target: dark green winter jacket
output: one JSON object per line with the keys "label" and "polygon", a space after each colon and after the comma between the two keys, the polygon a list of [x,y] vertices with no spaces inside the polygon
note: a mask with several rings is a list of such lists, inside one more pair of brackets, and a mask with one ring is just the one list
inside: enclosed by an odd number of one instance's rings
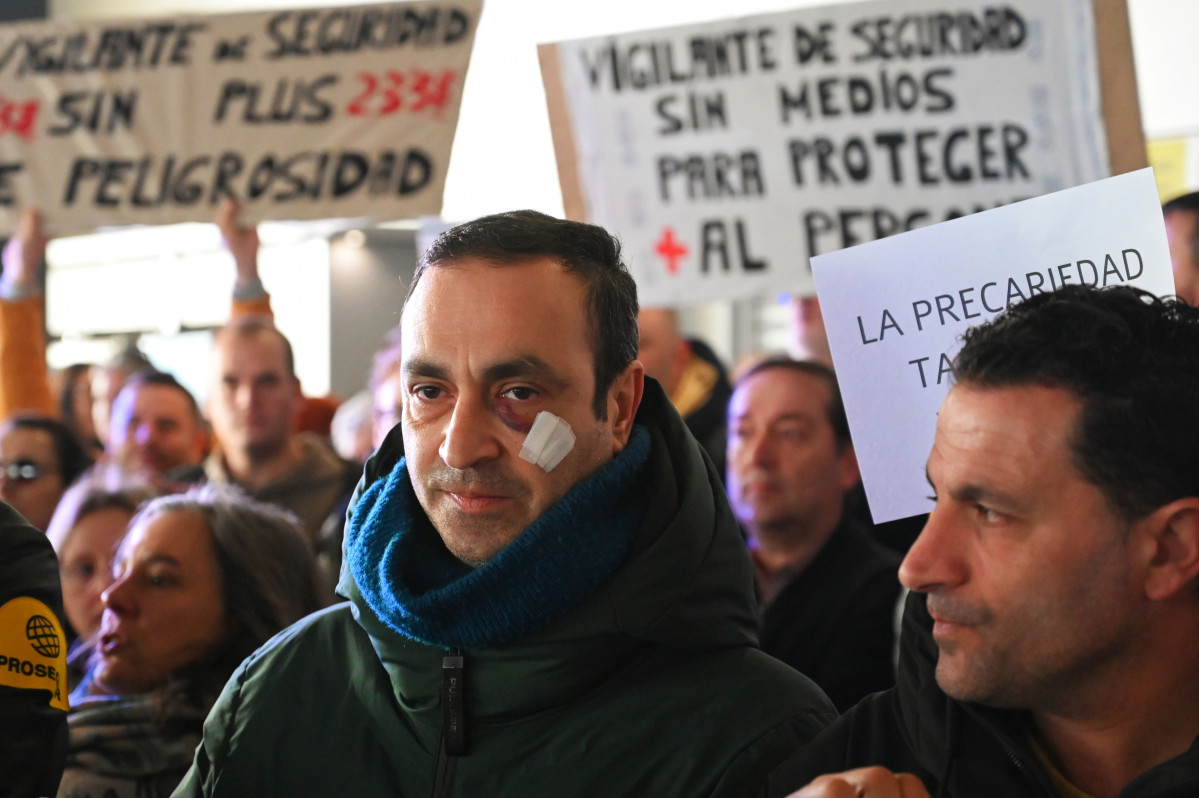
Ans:
{"label": "dark green winter jacket", "polygon": [[[344,569],[342,587],[352,601],[311,616],[285,631],[246,661],[233,677],[207,721],[195,764],[175,795],[330,796],[752,796],[772,768],[834,718],[832,706],[809,680],[758,650],[750,565],[717,476],[655,383],[648,386],[637,421],[650,430],[650,459],[638,481],[650,499],[632,549],[613,576],[576,606],[513,643],[462,652],[467,753],[449,757],[444,750],[442,700],[447,650],[404,638],[376,616]],[[396,459],[386,443],[368,466],[361,490],[390,472]]]}

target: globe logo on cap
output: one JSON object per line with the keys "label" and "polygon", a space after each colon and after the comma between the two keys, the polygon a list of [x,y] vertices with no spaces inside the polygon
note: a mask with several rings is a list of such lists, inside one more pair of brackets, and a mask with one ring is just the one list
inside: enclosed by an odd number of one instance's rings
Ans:
{"label": "globe logo on cap", "polygon": [[60,650],[60,642],[54,626],[50,620],[40,615],[32,615],[26,625],[26,635],[34,650],[43,656],[50,658],[58,657]]}

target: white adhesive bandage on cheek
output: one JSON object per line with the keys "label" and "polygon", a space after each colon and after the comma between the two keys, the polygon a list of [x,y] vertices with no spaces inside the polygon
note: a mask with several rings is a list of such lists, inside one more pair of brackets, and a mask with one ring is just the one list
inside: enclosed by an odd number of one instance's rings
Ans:
{"label": "white adhesive bandage on cheek", "polygon": [[575,436],[569,424],[563,419],[544,410],[538,413],[523,443],[519,454],[520,458],[538,466],[548,473],[560,463],[575,445]]}

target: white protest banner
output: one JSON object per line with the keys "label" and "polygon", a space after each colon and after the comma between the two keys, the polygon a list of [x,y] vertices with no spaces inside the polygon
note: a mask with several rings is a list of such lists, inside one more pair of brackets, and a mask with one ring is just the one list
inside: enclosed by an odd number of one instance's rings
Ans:
{"label": "white protest banner", "polygon": [[481,0],[448,0],[294,11],[95,22],[51,21],[0,26],[0,232],[12,231],[21,207],[39,207],[54,234],[89,230],[99,226],[209,220],[222,197],[231,194],[243,204],[245,220],[362,217],[390,219],[440,213],[445,175]]}
{"label": "white protest banner", "polygon": [[931,511],[924,468],[933,440],[937,412],[948,389],[949,366],[966,328],[987,321],[1010,305],[1068,284],[1133,285],[1160,296],[1174,292],[1173,273],[1156,186],[1151,169],[1145,169],[813,258],[812,267],[827,332],[872,515],[878,523]]}
{"label": "white protest banner", "polygon": [[[601,224],[622,237],[643,305],[669,304],[764,295],[783,290],[811,294],[808,257],[1111,175],[1098,61],[1111,55],[1098,47],[1092,0],[889,0],[831,6],[549,45],[540,49],[567,215]],[[1134,163],[1117,171],[1145,165],[1139,130]],[[1131,72],[1126,29],[1124,35],[1125,72]],[[1122,113],[1137,117],[1135,94]]]}

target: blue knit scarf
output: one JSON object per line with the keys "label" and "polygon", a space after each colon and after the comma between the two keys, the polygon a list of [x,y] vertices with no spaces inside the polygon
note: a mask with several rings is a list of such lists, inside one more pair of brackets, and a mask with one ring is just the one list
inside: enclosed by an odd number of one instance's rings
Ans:
{"label": "blue knit scarf", "polygon": [[505,644],[543,627],[579,603],[614,573],[631,547],[645,509],[646,495],[633,487],[649,458],[650,436],[645,428],[636,426],[624,451],[546,510],[521,535],[482,566],[472,569],[451,555],[416,499],[403,458],[386,478],[376,480],[362,495],[357,506],[368,511],[354,512],[346,532],[345,552],[350,572],[366,605],[388,626],[405,637],[441,647],[479,648]]}

